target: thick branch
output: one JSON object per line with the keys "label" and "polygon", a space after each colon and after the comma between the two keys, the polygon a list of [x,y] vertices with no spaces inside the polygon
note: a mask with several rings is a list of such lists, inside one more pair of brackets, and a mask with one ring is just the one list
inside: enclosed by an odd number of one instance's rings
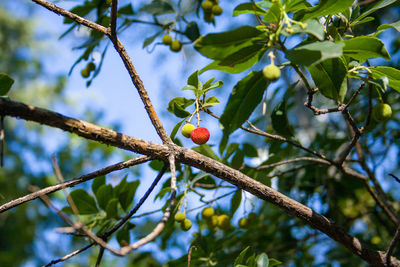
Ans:
{"label": "thick branch", "polygon": [[50,186],[35,192],[27,195],[6,203],[0,206],[0,213],[19,205],[37,198],[41,196],[49,194],[68,187],[72,187],[76,185],[87,181],[99,176],[105,175],[114,171],[119,170],[126,168],[146,162],[150,160],[150,157],[146,156],[142,156],[123,162],[118,163],[101,169],[85,175],[79,177],[53,186]]}
{"label": "thick branch", "polygon": [[[317,213],[308,207],[239,172],[223,164],[189,149],[183,148],[172,144],[168,146],[156,144],[122,134],[116,132],[87,122],[67,117],[51,111],[31,106],[4,98],[0,98],[0,114],[16,117],[44,124],[62,129],[88,139],[93,140],[134,152],[141,153],[163,161],[168,163],[170,154],[172,149],[178,162],[192,166],[209,173],[255,195],[259,198],[269,202],[277,206],[289,214],[297,218],[301,219],[314,228],[319,230],[343,245],[351,251],[371,264],[380,265],[385,265],[386,259],[386,253],[373,250],[365,246],[356,238],[350,235],[325,217]],[[400,266],[400,261],[393,257],[391,261],[394,266]]]}

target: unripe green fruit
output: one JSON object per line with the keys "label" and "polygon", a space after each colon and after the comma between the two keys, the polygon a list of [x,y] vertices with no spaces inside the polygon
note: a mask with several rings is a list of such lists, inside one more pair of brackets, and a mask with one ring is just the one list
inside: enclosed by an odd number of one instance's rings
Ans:
{"label": "unripe green fruit", "polygon": [[179,222],[183,222],[186,218],[185,214],[181,212],[177,212],[179,213],[176,213],[174,217],[175,221]]}
{"label": "unripe green fruit", "polygon": [[172,42],[172,37],[170,35],[166,34],[164,35],[163,35],[162,39],[162,43],[166,45],[170,45]]}
{"label": "unripe green fruit", "polygon": [[184,219],[183,223],[182,221],[180,225],[182,230],[185,231],[189,231],[187,230],[191,229],[192,225],[192,222],[188,219]]}
{"label": "unripe green fruit", "polygon": [[204,13],[204,17],[203,15],[204,21],[205,21],[209,23],[215,22],[214,21],[214,14],[212,13]]}
{"label": "unripe green fruit", "polygon": [[248,219],[246,218],[241,218],[238,223],[238,226],[243,229],[247,229],[248,227]]}
{"label": "unripe green fruit", "polygon": [[84,78],[88,78],[90,75],[90,71],[86,68],[85,68],[81,70],[81,76]]}
{"label": "unripe green fruit", "polygon": [[191,133],[196,127],[193,125],[189,123],[188,123],[184,125],[181,130],[182,135],[187,138],[190,138],[191,134]]}
{"label": "unripe green fruit", "polygon": [[390,106],[390,105],[383,103],[379,103],[373,108],[372,113],[373,118],[378,122],[383,122],[389,120],[392,115],[392,110]]}
{"label": "unripe green fruit", "polygon": [[248,214],[248,221],[251,222],[255,221],[257,217],[257,214],[253,212],[252,212]]}
{"label": "unripe green fruit", "polygon": [[212,8],[212,13],[217,16],[221,15],[223,11],[223,9],[218,5],[214,5]]}
{"label": "unripe green fruit", "polygon": [[181,42],[177,40],[173,40],[170,45],[170,50],[174,52],[178,52],[180,51],[182,47],[182,43]]}
{"label": "unripe green fruit", "polygon": [[212,2],[208,0],[204,1],[201,5],[201,6],[204,11],[205,12],[210,13],[212,10],[213,6],[213,2]]}
{"label": "unripe green fruit", "polygon": [[229,216],[228,216],[224,214],[219,216],[218,217],[218,223],[217,225],[220,229],[225,230],[229,228],[230,224],[230,220]]}
{"label": "unripe green fruit", "polygon": [[95,70],[96,66],[93,62],[89,62],[86,67],[86,69],[90,72]]}
{"label": "unripe green fruit", "polygon": [[212,229],[216,228],[218,224],[218,216],[216,215],[214,215],[206,219],[206,222],[209,228]]}
{"label": "unripe green fruit", "polygon": [[202,211],[202,217],[205,219],[211,218],[214,215],[214,211],[212,207],[206,207],[208,208],[204,208]]}
{"label": "unripe green fruit", "polygon": [[279,79],[281,75],[281,73],[280,69],[276,66],[272,64],[265,67],[264,68],[262,72],[266,80],[275,81]]}

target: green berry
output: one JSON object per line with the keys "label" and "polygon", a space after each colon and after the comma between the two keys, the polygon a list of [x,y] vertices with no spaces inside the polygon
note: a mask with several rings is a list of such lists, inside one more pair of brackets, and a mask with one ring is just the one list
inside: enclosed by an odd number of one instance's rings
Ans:
{"label": "green berry", "polygon": [[204,11],[204,12],[209,13],[211,13],[213,6],[214,5],[212,1],[207,0],[205,1],[201,4],[201,6]]}
{"label": "green berry", "polygon": [[84,78],[88,78],[90,75],[90,71],[86,68],[85,68],[81,70],[81,76]]}
{"label": "green berry", "polygon": [[252,212],[248,214],[248,221],[250,222],[254,222],[256,220],[257,216],[257,214],[253,212]]}
{"label": "green berry", "polygon": [[193,125],[189,123],[188,123],[184,125],[181,130],[182,135],[187,138],[190,138],[191,134],[191,133],[196,127]]}
{"label": "green berry", "polygon": [[173,40],[170,45],[170,50],[174,52],[178,52],[180,51],[182,47],[182,43],[181,42],[177,40]]}
{"label": "green berry", "polygon": [[206,207],[208,208],[204,208],[202,211],[202,217],[205,219],[211,218],[214,215],[214,211],[212,207]]}
{"label": "green berry", "polygon": [[218,216],[216,215],[214,215],[206,219],[206,223],[209,228],[212,229],[216,228],[218,224]]}
{"label": "green berry", "polygon": [[249,224],[248,221],[250,221],[246,218],[241,218],[238,223],[238,226],[243,229],[247,229]]}
{"label": "green berry", "polygon": [[92,62],[89,62],[86,67],[86,69],[90,72],[95,70],[96,69],[96,65]]}
{"label": "green berry", "polygon": [[390,105],[383,103],[379,103],[373,108],[372,113],[373,118],[378,122],[383,122],[389,120],[392,115],[392,110],[390,106]]}
{"label": "green berry", "polygon": [[172,37],[170,35],[166,34],[164,35],[163,35],[162,39],[162,43],[166,45],[170,45],[172,42]]}
{"label": "green berry", "polygon": [[179,222],[183,222],[186,218],[185,214],[181,212],[177,212],[179,213],[176,213],[174,217],[175,221]]}
{"label": "green berry", "polygon": [[212,13],[217,16],[221,15],[223,11],[223,9],[218,5],[214,5],[212,8]]}
{"label": "green berry", "polygon": [[215,22],[214,21],[214,14],[212,13],[204,13],[204,17],[203,15],[204,21],[205,21],[209,23]]}
{"label": "green berry", "polygon": [[281,73],[280,69],[276,66],[272,64],[265,67],[262,72],[266,80],[275,81],[279,79],[281,75]]}
{"label": "green berry", "polygon": [[230,224],[230,220],[229,216],[228,216],[224,214],[219,216],[218,217],[218,227],[223,230],[225,230],[229,228]]}
{"label": "green berry", "polygon": [[184,221],[180,223],[182,224],[180,225],[182,230],[185,231],[189,231],[187,230],[191,229],[192,226],[192,222],[188,219],[184,219]]}

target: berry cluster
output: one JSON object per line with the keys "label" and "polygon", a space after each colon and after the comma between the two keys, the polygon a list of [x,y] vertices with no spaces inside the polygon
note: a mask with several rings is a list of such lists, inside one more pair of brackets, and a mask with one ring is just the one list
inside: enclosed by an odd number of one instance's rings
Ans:
{"label": "berry cluster", "polygon": [[92,62],[89,62],[84,69],[81,70],[81,75],[83,78],[87,78],[91,75],[89,74],[96,69],[96,65]]}
{"label": "berry cluster", "polygon": [[205,0],[201,5],[202,8],[204,12],[204,20],[207,22],[211,23],[215,22],[215,16],[218,16],[222,14],[223,10],[218,4],[218,0]]}
{"label": "berry cluster", "polygon": [[180,223],[180,226],[183,231],[187,231],[191,229],[192,225],[192,222],[188,219],[186,217],[185,213],[179,212],[177,213],[176,213],[174,218],[175,220],[176,221]]}
{"label": "berry cluster", "polygon": [[187,123],[182,127],[181,131],[182,135],[187,138],[191,138],[191,140],[195,143],[199,145],[205,144],[209,139],[210,138],[210,134],[207,128],[201,127],[196,128],[195,126],[189,123]]}
{"label": "berry cluster", "polygon": [[171,51],[175,52],[179,52],[182,48],[182,43],[178,40],[173,40],[171,36],[169,34],[165,34],[162,38],[162,43],[165,45],[169,45]]}

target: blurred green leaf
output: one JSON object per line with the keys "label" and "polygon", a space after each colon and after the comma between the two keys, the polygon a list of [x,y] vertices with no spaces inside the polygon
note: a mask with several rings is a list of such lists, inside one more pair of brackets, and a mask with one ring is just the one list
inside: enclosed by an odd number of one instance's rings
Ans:
{"label": "blurred green leaf", "polygon": [[0,96],[3,96],[7,94],[11,88],[14,82],[14,81],[9,75],[4,73],[0,73]]}
{"label": "blurred green leaf", "polygon": [[168,1],[164,0],[154,0],[149,4],[147,4],[140,9],[140,11],[148,13],[155,15],[158,15],[171,13],[175,13],[175,11],[171,4]]}
{"label": "blurred green leaf", "polygon": [[79,214],[83,215],[88,214],[93,214],[98,212],[98,209],[96,205],[95,199],[91,196],[83,189],[77,189],[73,191],[68,195],[72,198],[72,199],[79,213]]}
{"label": "blurred green leaf", "polygon": [[113,196],[113,189],[112,185],[101,185],[95,193],[96,199],[98,204],[101,209],[105,210],[108,203]]}
{"label": "blurred green leaf", "polygon": [[118,216],[118,206],[119,200],[117,198],[113,198],[109,200],[104,210],[105,210],[108,218],[117,218]]}
{"label": "blurred green leaf", "polygon": [[230,205],[230,217],[234,217],[233,216],[239,207],[241,203],[242,197],[242,190],[238,188],[232,197]]}
{"label": "blurred green leaf", "polygon": [[265,10],[260,7],[259,7],[258,3],[250,2],[252,3],[242,3],[235,7],[233,11],[233,16],[237,16],[243,14],[249,14],[247,13],[253,14],[262,15],[266,14],[266,10]]}
{"label": "blurred green leaf", "polygon": [[286,100],[284,100],[278,104],[274,109],[271,116],[272,121],[272,125],[274,129],[277,133],[286,137],[290,137],[293,136],[293,131],[289,124],[289,122],[286,111]]}

